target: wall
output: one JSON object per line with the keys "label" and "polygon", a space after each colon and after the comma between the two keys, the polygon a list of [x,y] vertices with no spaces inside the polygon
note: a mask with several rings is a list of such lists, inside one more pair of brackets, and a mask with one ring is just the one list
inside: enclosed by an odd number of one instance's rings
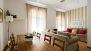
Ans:
{"label": "wall", "polygon": [[2,51],[3,47],[3,23],[0,23],[0,51]]}
{"label": "wall", "polygon": [[88,10],[87,8],[88,12],[87,10],[88,16],[87,14],[88,18],[87,17],[88,22],[87,20],[88,24],[87,22],[88,28],[86,29],[88,29],[87,42],[87,46],[91,47],[91,0],[87,0],[87,4]]}
{"label": "wall", "polygon": [[[67,23],[68,23],[67,27],[72,28],[87,28],[87,6],[86,6],[79,8],[67,11],[68,19]],[[83,21],[83,26],[72,26],[72,21]]]}
{"label": "wall", "polygon": [[[3,22],[1,23],[0,21],[0,51],[4,50],[3,49],[3,37],[4,39],[3,34]],[[0,0],[0,8],[4,9],[3,8],[3,0]]]}
{"label": "wall", "polygon": [[[14,20],[12,23],[10,23],[11,25],[10,25],[10,35],[13,32],[14,34],[17,35],[17,34],[24,34],[25,32],[27,32],[27,22],[26,19],[27,19],[27,14],[26,14],[26,5],[25,5],[25,1],[22,0],[6,0],[6,3],[5,3],[5,13],[8,9],[11,14],[14,14],[17,15],[17,19]],[[48,16],[47,16],[47,27],[48,29],[53,29],[56,28],[56,12],[55,10],[54,7],[48,7],[48,9],[47,9],[47,14]],[[6,24],[5,29],[6,29],[6,35],[8,36],[7,34],[9,33],[7,31],[8,30],[8,27],[7,27],[8,26],[8,22],[5,23]],[[7,39],[9,39],[6,37]],[[18,19],[18,20],[17,19]],[[20,20],[19,19],[20,19]]]}
{"label": "wall", "polygon": [[[9,35],[13,32],[15,34],[15,37],[17,34],[23,34],[27,32],[27,14],[26,14],[26,5],[25,5],[25,1],[22,0],[6,0],[6,3],[5,3],[5,13],[6,11],[9,10],[10,14],[14,14],[14,15],[17,15],[17,18],[16,19],[14,19],[14,21],[10,23],[10,32],[9,33]],[[6,25],[5,24],[6,34],[8,34],[7,30],[8,30],[8,22],[5,22]],[[7,40],[8,40],[8,37],[7,37]],[[8,35],[7,35],[8,36]]]}
{"label": "wall", "polygon": [[47,10],[47,29],[52,29],[56,28],[56,12],[54,7],[48,7]]}

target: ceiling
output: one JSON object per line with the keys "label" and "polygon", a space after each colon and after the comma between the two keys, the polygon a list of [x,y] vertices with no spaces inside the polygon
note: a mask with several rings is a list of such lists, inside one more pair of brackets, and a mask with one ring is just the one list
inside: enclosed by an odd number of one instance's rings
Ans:
{"label": "ceiling", "polygon": [[87,0],[66,0],[63,2],[59,2],[62,0],[27,0],[30,1],[40,3],[48,6],[52,6],[58,8],[66,10],[69,10],[79,8],[87,5]]}

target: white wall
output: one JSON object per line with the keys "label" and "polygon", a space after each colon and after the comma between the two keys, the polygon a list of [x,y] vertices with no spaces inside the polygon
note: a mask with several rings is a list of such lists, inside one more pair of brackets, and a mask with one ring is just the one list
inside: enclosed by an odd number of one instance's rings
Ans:
{"label": "white wall", "polygon": [[88,26],[87,30],[88,28],[87,40],[87,46],[91,47],[91,0],[87,0],[87,4],[88,10],[87,8],[88,12],[88,18],[87,21],[88,19],[87,23],[88,21]]}
{"label": "white wall", "polygon": [[[3,49],[3,22],[1,23],[0,21],[0,51],[4,50]],[[0,8],[4,9],[3,8],[3,0],[0,0]]]}
{"label": "white wall", "polygon": [[[25,32],[27,32],[27,22],[26,19],[27,19],[27,14],[26,14],[26,5],[25,5],[25,1],[22,0],[6,0],[6,3],[5,3],[5,11],[9,10],[10,13],[13,14],[17,15],[17,17],[18,19],[23,19],[23,20],[15,20],[11,23],[11,25],[10,25],[10,34],[13,32],[16,36],[17,34],[24,34]],[[48,29],[53,29],[56,28],[56,12],[55,10],[54,7],[48,7],[47,14],[48,16],[47,16],[47,27]],[[7,32],[7,26],[8,26],[8,23],[6,22],[6,26],[5,26],[6,28],[5,29],[6,29],[6,35],[8,32]],[[8,38],[6,37],[8,39]],[[25,19],[25,20],[24,19]]]}
{"label": "white wall", "polygon": [[0,51],[2,51],[3,47],[3,23],[0,23]]}
{"label": "white wall", "polygon": [[48,7],[47,10],[47,29],[55,29],[56,27],[56,12],[54,7]]}
{"label": "white wall", "polygon": [[[14,21],[10,23],[10,32],[9,32],[11,35],[12,31],[15,35],[20,34],[25,34],[23,33],[27,32],[27,23],[26,18],[27,20],[26,8],[25,1],[21,0],[6,0],[5,7],[5,11],[9,10],[10,14],[17,15],[17,19],[14,19]],[[6,34],[8,34],[7,29],[8,31],[8,23],[7,21],[5,27],[6,30]],[[8,36],[7,39],[8,41]]]}

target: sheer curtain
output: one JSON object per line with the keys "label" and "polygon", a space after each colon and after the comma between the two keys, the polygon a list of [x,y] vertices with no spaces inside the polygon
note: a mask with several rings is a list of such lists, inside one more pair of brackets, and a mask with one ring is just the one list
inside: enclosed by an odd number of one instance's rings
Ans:
{"label": "sheer curtain", "polygon": [[65,13],[57,11],[56,14],[56,28],[59,30],[57,31],[61,31],[65,30]]}
{"label": "sheer curtain", "polygon": [[46,11],[47,9],[35,6],[29,5],[27,3],[26,7],[27,5],[27,17],[28,19],[27,24],[27,28],[28,32],[32,32],[35,31],[41,33],[43,30],[44,32],[44,30],[46,27]]}

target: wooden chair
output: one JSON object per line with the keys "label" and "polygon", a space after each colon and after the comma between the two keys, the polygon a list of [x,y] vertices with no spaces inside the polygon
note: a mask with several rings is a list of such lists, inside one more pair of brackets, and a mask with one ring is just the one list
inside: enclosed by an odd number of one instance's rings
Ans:
{"label": "wooden chair", "polygon": [[11,37],[14,45],[16,45],[14,34],[12,32]]}
{"label": "wooden chair", "polygon": [[34,36],[36,36],[36,32],[34,30],[33,32]]}
{"label": "wooden chair", "polygon": [[18,51],[16,50],[15,49],[15,48],[17,44],[15,42],[15,38],[13,32],[10,37],[10,39],[12,47],[13,50]]}
{"label": "wooden chair", "polygon": [[[62,51],[64,51],[65,41],[62,40],[57,38],[54,38],[53,42],[53,46],[56,46],[62,49]],[[54,41],[57,41],[61,43],[63,44],[61,45],[60,45],[56,42]]]}
{"label": "wooden chair", "polygon": [[46,34],[45,33],[44,41],[48,41],[49,43],[50,45],[51,43],[51,36]]}
{"label": "wooden chair", "polygon": [[8,42],[3,50],[4,51],[13,51],[13,47],[11,41],[8,41]]}
{"label": "wooden chair", "polygon": [[7,43],[3,50],[4,51],[10,51],[10,49]]}
{"label": "wooden chair", "polygon": [[37,38],[39,38],[40,40],[41,34],[39,33],[37,33]]}
{"label": "wooden chair", "polygon": [[10,36],[10,42],[11,40],[10,47],[12,47],[12,50],[16,50],[14,48],[15,44],[13,43],[15,43],[13,37]]}
{"label": "wooden chair", "polygon": [[10,36],[10,39],[6,45],[3,51],[16,51],[18,50],[14,50],[16,49],[14,48],[16,44],[15,43],[15,38],[13,32]]}

